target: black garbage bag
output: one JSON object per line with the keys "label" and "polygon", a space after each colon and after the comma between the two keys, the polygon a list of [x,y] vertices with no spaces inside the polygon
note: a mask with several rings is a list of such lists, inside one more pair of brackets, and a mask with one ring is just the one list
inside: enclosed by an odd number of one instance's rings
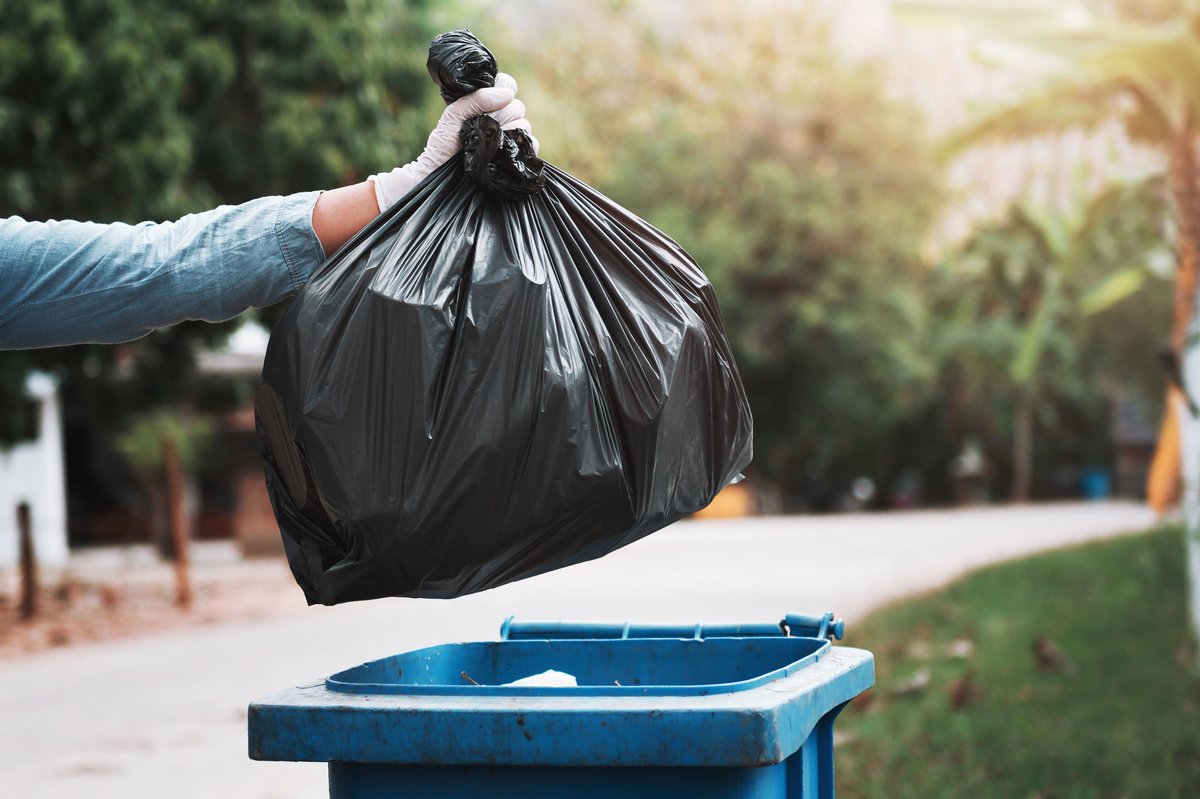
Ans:
{"label": "black garbage bag", "polygon": [[[524,132],[502,132],[488,116],[463,126],[464,149],[326,261],[294,302],[272,335],[255,406],[269,492],[292,570],[310,603],[329,604],[385,596],[456,597],[604,555],[707,505],[751,460],[751,415],[710,284],[692,259],[668,237],[581,182],[537,158]],[[435,39],[429,69],[452,100],[495,79],[495,60],[469,33],[458,32]]]}

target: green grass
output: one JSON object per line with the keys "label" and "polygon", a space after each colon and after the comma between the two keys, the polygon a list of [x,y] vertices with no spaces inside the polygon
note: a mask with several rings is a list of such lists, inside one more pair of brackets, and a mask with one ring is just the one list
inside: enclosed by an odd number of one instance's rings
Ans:
{"label": "green grass", "polygon": [[[853,702],[837,722],[840,743],[835,757],[839,799],[965,797],[976,799],[1123,799],[1200,797],[1200,684],[1188,644],[1182,540],[1179,530],[1167,529],[1047,554],[978,571],[943,590],[885,608],[851,629],[845,644],[870,649],[876,654],[877,686]],[[1058,670],[1037,667],[1032,642],[1043,635],[1068,657],[1069,667]],[[896,689],[925,668],[931,680],[923,691],[899,696]],[[947,649],[956,638],[970,640],[975,647],[969,657],[954,657]],[[956,708],[951,696],[957,685],[968,700]],[[974,690],[962,690],[964,677]]]}

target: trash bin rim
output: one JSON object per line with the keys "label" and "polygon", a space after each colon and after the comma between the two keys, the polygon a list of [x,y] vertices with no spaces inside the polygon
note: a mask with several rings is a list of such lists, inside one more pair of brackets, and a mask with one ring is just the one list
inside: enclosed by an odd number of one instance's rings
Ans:
{"label": "trash bin rim", "polygon": [[[637,696],[615,697],[555,696],[508,697],[492,695],[464,696],[349,695],[332,692],[320,681],[286,690],[251,703],[248,712],[249,753],[253,760],[328,761],[390,763],[497,764],[492,745],[505,740],[505,765],[600,766],[770,765],[793,753],[824,716],[874,684],[874,657],[865,650],[835,646],[828,656],[786,678],[750,691],[702,696]],[[630,745],[633,740],[656,741],[652,748]],[[531,730],[533,740],[522,737]]]}
{"label": "trash bin rim", "polygon": [[[756,635],[715,639],[681,639],[672,637],[627,639],[566,638],[471,642],[430,646],[360,664],[328,676],[323,683],[333,693],[357,695],[499,697],[573,697],[702,696],[745,692],[791,676],[821,660],[833,649],[830,640],[798,636],[765,639]],[[512,647],[527,644],[558,644],[583,642],[590,646],[638,646],[655,642],[670,643],[674,645],[700,645],[715,641],[726,642],[752,641],[758,645],[774,645],[793,646],[800,642],[817,647],[805,655],[782,666],[743,680],[718,683],[679,685],[662,684],[620,685],[538,686],[476,684],[421,684],[394,682],[366,682],[347,679],[353,672],[399,657],[451,647],[486,646]]]}

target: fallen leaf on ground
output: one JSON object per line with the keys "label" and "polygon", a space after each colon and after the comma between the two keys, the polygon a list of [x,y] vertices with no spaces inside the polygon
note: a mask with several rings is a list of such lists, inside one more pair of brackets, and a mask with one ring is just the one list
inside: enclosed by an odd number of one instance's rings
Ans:
{"label": "fallen leaf on ground", "polygon": [[1074,671],[1073,663],[1063,650],[1053,641],[1044,636],[1040,636],[1031,644],[1036,666],[1040,669],[1046,671],[1057,671],[1063,673],[1070,673]]}
{"label": "fallen leaf on ground", "polygon": [[954,710],[960,710],[975,702],[979,697],[980,691],[972,673],[968,672],[951,684],[948,689],[948,694],[951,706]]}

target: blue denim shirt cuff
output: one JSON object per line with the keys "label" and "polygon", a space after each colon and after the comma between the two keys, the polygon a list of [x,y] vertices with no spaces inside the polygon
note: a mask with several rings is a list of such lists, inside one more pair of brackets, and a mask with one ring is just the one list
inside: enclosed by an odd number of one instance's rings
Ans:
{"label": "blue denim shirt cuff", "polygon": [[301,288],[325,259],[325,253],[312,227],[312,215],[320,190],[290,195],[282,199],[276,216],[275,230],[282,256],[290,276],[293,295]]}

